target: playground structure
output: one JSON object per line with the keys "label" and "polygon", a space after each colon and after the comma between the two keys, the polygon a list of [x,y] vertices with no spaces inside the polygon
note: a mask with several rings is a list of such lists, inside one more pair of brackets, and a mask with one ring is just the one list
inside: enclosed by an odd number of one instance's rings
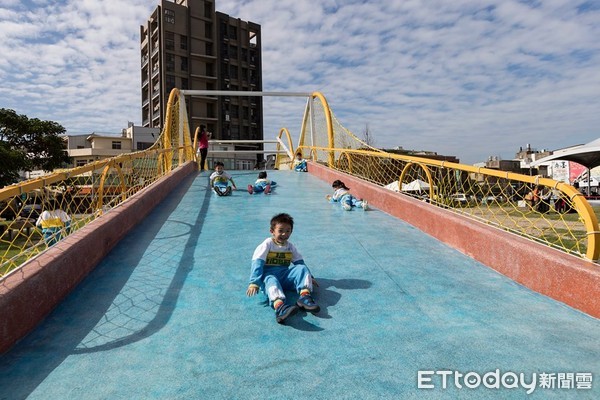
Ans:
{"label": "playground structure", "polygon": [[[48,247],[35,223],[39,213],[51,203],[69,214],[72,220],[69,232],[63,232],[62,237],[79,229],[114,209],[137,193],[186,163],[196,161],[196,135],[191,139],[185,105],[185,96],[201,94],[306,96],[307,100],[298,140],[295,146],[288,128],[281,128],[275,140],[275,169],[289,169],[295,153],[300,152],[311,161],[414,198],[545,245],[590,261],[597,261],[600,254],[600,231],[594,210],[579,191],[568,184],[537,176],[530,176],[411,156],[393,154],[371,147],[338,122],[322,93],[284,93],[181,91],[174,89],[170,96],[165,127],[154,145],[147,150],[121,155],[0,189],[0,276],[6,276]],[[417,181],[426,183],[418,191],[407,185]]]}
{"label": "playground structure", "polygon": [[[527,286],[596,316],[600,315],[600,307],[593,293],[600,280],[597,264],[599,231],[596,215],[583,196],[571,186],[545,178],[514,174],[417,157],[390,154],[367,145],[338,122],[322,93],[311,93],[308,98],[297,146],[293,146],[292,136],[286,128],[281,129],[276,139],[276,169],[283,170],[290,168],[294,154],[299,151],[310,160],[309,172],[325,180],[340,179],[349,182],[358,195],[368,194],[371,205],[398,217]],[[12,320],[4,325],[20,327],[21,332],[10,332],[10,337],[2,338],[5,348],[31,329],[45,315],[102,259],[126,232],[134,226],[184,178],[197,168],[194,150],[197,138],[191,139],[185,112],[185,96],[192,93],[175,90],[170,95],[167,123],[155,145],[148,150],[122,155],[5,188],[0,190],[1,212],[5,216],[0,242],[3,307],[10,307]],[[49,247],[35,227],[36,204],[43,206],[50,203],[67,212],[72,220],[69,232],[64,232],[58,244]],[[533,248],[537,253],[524,256],[512,255],[523,253],[517,247]],[[547,263],[557,259],[551,270],[553,277],[548,277]],[[496,255],[495,259],[478,258],[475,253]],[[83,246],[87,259],[80,261]],[[25,323],[21,320],[25,314],[31,319]],[[31,290],[42,292],[33,296]]]}

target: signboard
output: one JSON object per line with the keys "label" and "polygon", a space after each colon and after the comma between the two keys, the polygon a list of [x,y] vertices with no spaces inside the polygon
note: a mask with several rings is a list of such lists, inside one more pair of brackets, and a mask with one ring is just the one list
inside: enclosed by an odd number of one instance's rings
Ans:
{"label": "signboard", "polygon": [[564,160],[560,161],[552,161],[551,163],[552,179],[563,182],[570,183],[569,168],[569,162]]}

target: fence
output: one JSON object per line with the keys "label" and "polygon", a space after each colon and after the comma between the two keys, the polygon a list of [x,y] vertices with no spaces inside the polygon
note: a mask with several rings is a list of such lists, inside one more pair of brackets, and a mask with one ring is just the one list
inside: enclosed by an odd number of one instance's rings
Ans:
{"label": "fence", "polygon": [[125,154],[91,163],[83,166],[54,173],[45,177],[27,181],[0,189],[0,277],[6,276],[27,261],[70,233],[80,228],[116,207],[136,193],[145,188],[184,163],[196,159],[188,130],[187,117],[178,91],[174,89],[169,99],[165,126],[155,144],[147,150]]}
{"label": "fence", "polygon": [[[400,193],[449,210],[589,260],[597,261],[600,254],[598,221],[592,208],[579,191],[568,184],[537,176],[529,176],[412,156],[391,154],[369,146],[341,125],[332,113],[324,96],[317,92],[309,95],[297,146],[294,150],[289,130],[282,128],[277,136],[275,167],[281,169],[290,168],[294,154],[299,151],[315,161]],[[156,143],[147,150],[121,155],[0,189],[0,277],[5,276],[61,238],[113,209],[133,195],[184,163],[195,159],[195,140],[191,143],[183,93],[174,88],[169,98],[165,127]],[[62,210],[64,214],[51,211]]]}
{"label": "fence", "polygon": [[369,146],[341,125],[332,113],[326,100],[320,93],[314,93],[306,109],[300,136],[298,150],[315,161],[405,195],[420,199],[434,206],[444,208],[482,222],[592,261],[597,261],[600,254],[598,221],[595,212],[581,193],[568,184],[539,176],[531,176],[429,159],[423,157],[393,154]]}

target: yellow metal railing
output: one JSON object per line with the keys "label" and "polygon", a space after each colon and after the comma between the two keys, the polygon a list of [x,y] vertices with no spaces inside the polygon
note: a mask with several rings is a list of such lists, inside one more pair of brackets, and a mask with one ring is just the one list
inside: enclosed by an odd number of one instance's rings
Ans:
{"label": "yellow metal railing", "polygon": [[[285,147],[286,153],[294,154],[299,151],[306,157],[335,169],[449,210],[595,262],[600,255],[598,220],[591,206],[577,190],[568,184],[541,177],[523,175],[412,156],[391,154],[369,146],[341,125],[332,113],[324,96],[316,91],[307,102],[297,148],[293,148],[290,132],[284,128],[279,131],[277,150],[276,167],[282,169],[292,162],[290,155],[278,153]],[[165,126],[156,143],[148,150],[117,156],[0,189],[0,277],[5,276],[58,240],[92,221],[184,163],[195,159],[195,141],[191,141],[184,99],[175,88],[169,98]],[[42,212],[56,210],[63,210],[70,220],[49,234],[36,225]]]}
{"label": "yellow metal railing", "polygon": [[315,161],[365,180],[482,222],[561,250],[596,262],[600,255],[600,235],[596,214],[582,194],[569,184],[538,176],[531,176],[412,156],[392,154],[369,146],[341,125],[331,111],[327,102],[320,93],[314,93],[307,107],[301,130],[298,149]]}
{"label": "yellow metal railing", "polygon": [[[125,201],[139,191],[186,162],[196,160],[190,136],[182,100],[177,89],[174,89],[169,98],[165,126],[155,144],[147,150],[124,154],[55,173],[42,178],[26,181],[0,189],[0,277],[5,276],[16,269],[23,263],[74,231],[79,229]],[[61,209],[65,214],[56,211]]]}

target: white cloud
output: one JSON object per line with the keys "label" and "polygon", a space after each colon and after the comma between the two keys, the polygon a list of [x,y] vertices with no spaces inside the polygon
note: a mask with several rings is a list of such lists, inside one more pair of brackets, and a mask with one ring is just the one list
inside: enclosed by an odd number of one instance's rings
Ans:
{"label": "white cloud", "polygon": [[[599,136],[600,50],[600,9],[589,2],[564,0],[542,1],[439,0],[390,2],[291,0],[217,0],[216,10],[262,25],[264,91],[320,91],[327,97],[336,116],[345,127],[360,135],[367,124],[378,145],[431,150],[460,157],[463,162],[479,162],[491,154],[511,158],[519,147],[529,143],[538,148],[558,148],[595,139]],[[0,60],[0,107],[13,108],[19,113],[60,122],[70,133],[117,132],[129,121],[141,123],[139,29],[158,3],[143,1],[95,1],[39,2],[27,10],[24,2],[0,0],[0,52],[11,56]],[[304,106],[304,99],[265,98],[265,137],[271,138],[285,125],[297,136]]]}

